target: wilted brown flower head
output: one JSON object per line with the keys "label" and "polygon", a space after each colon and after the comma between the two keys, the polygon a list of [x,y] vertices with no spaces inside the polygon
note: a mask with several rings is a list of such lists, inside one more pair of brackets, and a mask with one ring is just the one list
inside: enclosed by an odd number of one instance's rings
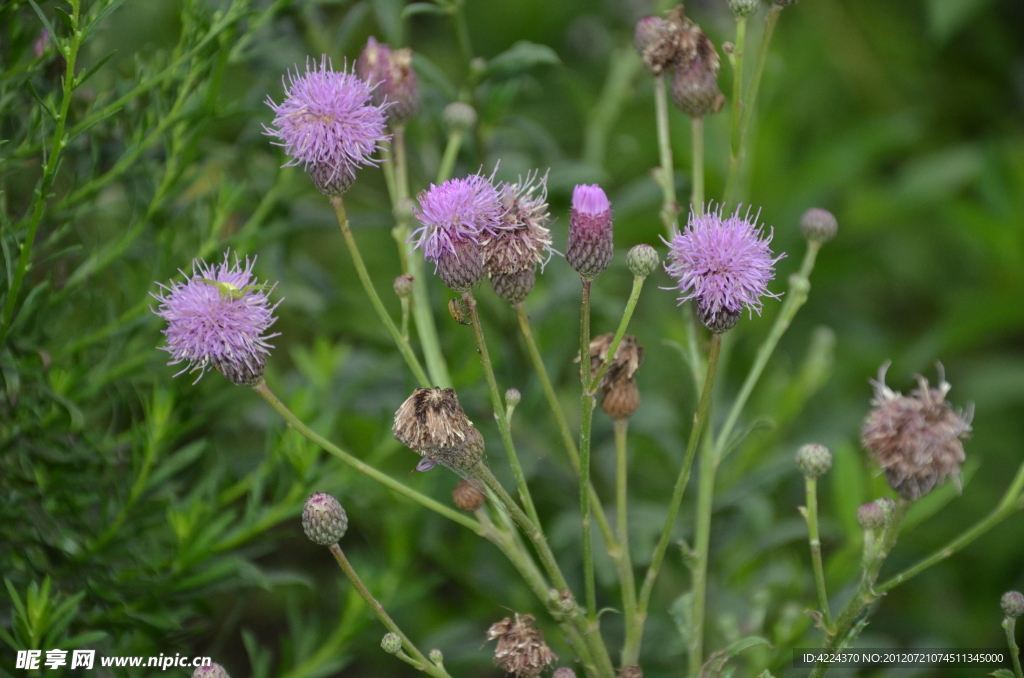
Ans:
{"label": "wilted brown flower head", "polygon": [[694,49],[693,36],[690,31],[694,24],[685,15],[682,5],[669,12],[667,19],[656,17],[645,17],[638,22],[634,36],[634,44],[649,72],[653,75],[659,75],[665,71],[687,64],[691,60]]}
{"label": "wilted brown flower head", "polygon": [[534,627],[534,617],[528,614],[522,615],[516,613],[513,618],[506,618],[490,627],[487,633],[487,640],[498,640],[494,661],[495,665],[518,678],[535,678],[556,661],[557,657],[545,643],[542,632]]}
{"label": "wilted brown flower head", "polygon": [[453,469],[464,470],[473,466],[482,456],[484,449],[483,437],[469,420],[459,403],[454,389],[426,388],[417,388],[396,412],[393,428],[395,438],[429,461],[440,463]]}
{"label": "wilted brown flower head", "polygon": [[453,502],[459,509],[467,511],[474,511],[480,508],[486,500],[486,496],[478,484],[474,481],[465,478],[461,478],[454,488],[452,494]]}
{"label": "wilted brown flower head", "polygon": [[862,443],[885,472],[889,485],[905,499],[915,500],[927,494],[939,483],[950,477],[958,484],[960,467],[965,458],[962,440],[969,436],[973,405],[964,413],[956,411],[945,399],[951,385],[945,381],[942,366],[938,365],[938,385],[932,389],[924,377],[917,377],[919,387],[905,396],[888,388],[883,381],[889,362],[881,367],[877,381],[873,381],[875,392],[871,410],[862,428]]}
{"label": "wilted brown flower head", "polygon": [[720,66],[720,61],[716,50],[709,37],[694,25],[689,31],[694,47],[693,54],[689,60],[680,64],[673,79],[671,92],[673,101],[681,111],[694,118],[702,118],[710,114],[718,113],[723,107],[725,99],[718,86],[717,79]]}
{"label": "wilted brown flower head", "polygon": [[[624,335],[609,366],[598,388],[598,392],[602,395],[601,407],[612,419],[623,419],[632,416],[640,405],[640,394],[634,376],[644,358],[644,348],[638,344],[635,336]],[[610,333],[595,337],[590,343],[592,377],[596,375],[608,355],[614,335]]]}

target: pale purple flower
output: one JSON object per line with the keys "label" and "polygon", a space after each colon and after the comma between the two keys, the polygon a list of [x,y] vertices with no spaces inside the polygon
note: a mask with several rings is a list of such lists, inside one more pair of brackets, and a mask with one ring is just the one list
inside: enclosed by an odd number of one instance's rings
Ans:
{"label": "pale purple flower", "polygon": [[277,320],[272,314],[277,304],[270,304],[269,294],[274,287],[259,283],[251,271],[255,261],[246,259],[243,266],[236,257],[234,265],[230,264],[227,252],[222,263],[209,265],[201,260],[194,260],[192,274],[183,282],[174,282],[169,285],[160,284],[161,294],[152,294],[161,304],[154,312],[167,321],[166,337],[167,346],[159,348],[171,354],[170,365],[187,363],[176,376],[185,372],[199,372],[196,382],[212,366],[236,384],[253,385],[261,380],[270,346],[266,341],[277,334],[265,335],[266,330]]}
{"label": "pale purple flower", "polygon": [[778,294],[769,293],[767,286],[774,276],[774,264],[785,255],[774,256],[769,246],[772,236],[771,231],[766,236],[757,224],[757,215],[740,217],[739,208],[732,216],[723,217],[721,209],[698,216],[691,212],[686,228],[669,242],[670,250],[664,269],[679,282],[676,287],[681,291],[680,302],[695,299],[701,319],[712,329],[727,317],[738,318],[743,308],[760,313],[763,297],[778,298]]}
{"label": "pale purple flower", "polygon": [[384,108],[372,103],[373,87],[346,70],[334,71],[331,62],[324,56],[318,67],[307,62],[305,74],[289,72],[285,88],[285,98],[280,105],[268,97],[267,103],[276,114],[271,127],[265,127],[265,133],[276,138],[291,158],[285,165],[300,165],[309,172],[320,190],[329,195],[337,195],[347,189],[354,180],[356,170],[363,165],[376,164],[372,156],[380,143],[388,138]]}

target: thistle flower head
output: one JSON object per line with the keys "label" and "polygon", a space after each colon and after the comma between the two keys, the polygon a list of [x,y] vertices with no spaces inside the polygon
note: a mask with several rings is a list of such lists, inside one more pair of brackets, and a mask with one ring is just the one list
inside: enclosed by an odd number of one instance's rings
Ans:
{"label": "thistle flower head", "polygon": [[184,281],[161,285],[162,293],[152,295],[161,303],[154,313],[167,321],[168,325],[164,332],[168,346],[160,347],[171,355],[170,365],[186,363],[182,372],[199,372],[196,382],[211,367],[219,371],[235,384],[253,386],[261,380],[271,345],[266,341],[277,334],[265,335],[266,330],[277,320],[272,314],[276,304],[271,304],[268,296],[274,287],[259,283],[252,272],[255,260],[246,259],[244,265],[236,259],[233,265],[229,262],[229,253],[225,253],[224,261],[218,265],[209,265],[200,260],[193,261],[193,274]]}
{"label": "thistle flower head", "polygon": [[760,312],[762,306],[761,297],[779,297],[768,292],[767,285],[774,276],[774,264],[785,255],[774,256],[769,246],[772,237],[771,232],[765,237],[754,216],[741,216],[738,209],[732,216],[723,217],[721,210],[698,215],[691,212],[685,231],[675,235],[669,245],[670,249],[665,268],[669,275],[676,278],[680,303],[694,298],[701,320],[714,331],[725,320],[736,320],[743,309]]}
{"label": "thistle flower head", "polygon": [[229,674],[223,666],[217,663],[212,663],[208,665],[196,668],[191,675],[191,678],[230,678]]}
{"label": "thistle flower head", "polygon": [[[598,387],[598,392],[602,395],[601,408],[613,419],[626,419],[635,413],[640,403],[640,394],[634,375],[644,360],[645,348],[638,344],[636,337],[631,335],[624,335],[621,340]],[[594,377],[607,359],[614,337],[612,333],[596,336],[590,343],[591,373]]]}
{"label": "thistle flower head", "polygon": [[654,75],[658,75],[689,60],[689,56],[693,49],[690,28],[693,24],[686,17],[680,6],[668,14],[668,19],[651,16],[640,19],[636,25],[634,33],[634,45],[640,55],[647,70]]}
{"label": "thistle flower head", "polygon": [[424,458],[416,470],[430,470],[437,462],[456,470],[464,470],[470,468],[480,460],[484,451],[484,438],[470,421],[459,403],[454,389],[418,388],[402,405],[395,414],[393,432],[396,439]]}
{"label": "thistle flower head", "polygon": [[325,492],[318,492],[311,495],[304,506],[302,514],[302,526],[307,537],[315,543],[324,546],[330,546],[335,544],[344,536],[348,526],[348,518],[344,509],[335,497]]}
{"label": "thistle flower head", "polygon": [[585,278],[592,278],[607,268],[613,255],[613,223],[611,205],[604,191],[597,185],[577,185],[573,192],[570,216],[569,234],[566,253],[566,258],[572,267]]}
{"label": "thistle flower head", "polygon": [[268,97],[267,102],[275,114],[271,127],[265,127],[265,133],[278,139],[278,143],[291,158],[286,165],[300,165],[309,172],[318,189],[329,196],[344,193],[354,180],[356,170],[363,165],[375,164],[372,155],[380,143],[387,139],[384,108],[372,103],[373,87],[346,70],[334,71],[330,61],[324,56],[318,67],[307,62],[305,74],[289,72],[282,104],[277,104]]}
{"label": "thistle flower head", "polygon": [[918,376],[918,387],[905,396],[888,388],[884,383],[888,362],[880,369],[878,380],[872,382],[875,390],[873,406],[862,428],[862,443],[885,472],[889,485],[905,499],[915,500],[927,494],[939,483],[950,477],[959,484],[959,470],[965,458],[962,440],[969,437],[973,407],[965,413],[957,412],[944,398],[951,388],[945,380],[940,364],[938,387],[932,388],[924,377]]}
{"label": "thistle flower head", "polygon": [[718,113],[724,104],[725,99],[718,86],[717,79],[720,66],[720,61],[712,41],[695,25],[689,32],[693,39],[694,51],[688,61],[678,67],[672,81],[671,93],[674,104],[683,112],[693,118],[702,118],[710,114]]}
{"label": "thistle flower head", "polygon": [[804,476],[810,478],[816,478],[824,474],[831,468],[833,461],[831,453],[825,446],[811,443],[800,447],[797,452],[796,457],[796,463],[799,469]]}
{"label": "thistle flower head", "polygon": [[408,48],[392,50],[389,45],[380,43],[371,36],[356,62],[356,75],[373,87],[372,98],[374,105],[384,107],[386,103],[386,117],[391,124],[401,124],[411,118],[417,111],[419,104],[417,81],[412,65],[412,52]]}
{"label": "thistle flower head", "polygon": [[542,632],[534,626],[535,618],[530,614],[521,615],[517,613],[513,618],[507,618],[492,625],[487,632],[487,641],[497,639],[494,662],[496,666],[518,678],[536,678],[552,664],[557,661],[557,657],[546,644]]}
{"label": "thistle flower head", "polygon": [[538,172],[533,172],[513,183],[502,183],[498,189],[504,213],[501,228],[484,235],[481,241],[485,272],[489,276],[513,274],[539,266],[543,267],[551,257],[552,233],[547,227],[551,220],[547,200],[547,174],[540,176]]}

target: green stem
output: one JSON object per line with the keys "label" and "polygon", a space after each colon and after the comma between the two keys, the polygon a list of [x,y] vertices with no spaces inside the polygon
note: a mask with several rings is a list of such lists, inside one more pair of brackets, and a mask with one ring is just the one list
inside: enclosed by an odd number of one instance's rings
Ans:
{"label": "green stem", "polygon": [[393,187],[392,205],[396,221],[392,234],[397,243],[402,272],[406,274],[410,273],[408,262],[408,247],[407,242],[409,237],[408,204],[408,180],[406,168],[406,163],[404,125],[396,125],[393,129],[393,134],[391,142],[391,149],[386,166],[390,166],[393,171],[384,173],[392,175]]}
{"label": "green stem", "polygon": [[707,370],[698,407],[691,430],[683,463],[676,481],[662,533],[653,555],[640,593],[637,613],[641,623],[646,620],[652,591],[671,538],[672,529],[681,504],[685,488],[688,482],[701,433],[706,423],[710,409],[711,395],[720,354],[722,335],[713,333],[707,364]]}
{"label": "green stem", "polygon": [[744,150],[741,145],[742,117],[746,109],[743,99],[743,64],[747,24],[747,16],[736,18],[736,35],[733,53],[730,60],[733,72],[732,91],[730,150],[729,167],[727,176],[726,197],[732,191],[738,176]]}
{"label": "green stem", "polygon": [[[588,390],[595,391],[612,363],[615,355],[632,317],[645,280],[643,276],[634,276],[631,293],[618,327],[609,348],[605,358],[594,377],[590,380]],[[589,353],[589,341],[588,343],[588,355]]]}
{"label": "green stem", "polygon": [[422,387],[430,387],[431,383],[410,345],[402,336],[383,304],[372,283],[350,228],[343,201],[341,195],[330,197],[331,204],[334,209],[338,222],[347,245],[360,280],[369,297],[378,315],[392,337],[413,374]]}
{"label": "green stem", "polygon": [[663,193],[663,202],[661,212],[661,218],[670,239],[678,230],[677,218],[679,211],[675,190],[675,181],[668,113],[667,93],[663,74],[654,77],[655,109],[660,161],[660,177]]}
{"label": "green stem", "polygon": [[288,425],[312,442],[356,470],[379,482],[399,494],[469,529],[478,535],[482,535],[482,528],[477,521],[410,488],[347,453],[308,427],[278,399],[265,382],[261,381],[252,388],[267,401],[269,405],[283,417]]}
{"label": "green stem", "polygon": [[703,645],[708,566],[714,490],[717,473],[718,463],[713,446],[706,442],[701,448],[701,452],[694,545],[695,561],[691,567],[692,575],[692,608],[690,626],[690,642],[688,654],[689,672],[690,677],[699,675],[703,662]]}
{"label": "green stem", "polygon": [[591,535],[590,471],[591,431],[595,399],[591,387],[590,328],[590,299],[592,279],[584,277],[582,283],[580,334],[580,374],[582,390],[581,404],[580,461],[579,480],[581,513],[582,541],[586,602],[588,618],[594,624],[597,618],[596,599],[596,589]]}
{"label": "green stem", "polygon": [[1006,518],[1024,508],[1021,495],[1024,490],[1024,464],[1022,464],[1009,488],[998,506],[986,517],[942,548],[878,586],[876,590],[880,593],[884,593],[944,559],[958,552]]}
{"label": "green stem", "polygon": [[520,462],[516,453],[504,404],[497,385],[494,372],[479,316],[476,301],[471,291],[466,291],[462,297],[466,306],[489,392],[501,439],[511,467],[519,495],[529,517],[539,529],[540,523]]}
{"label": "green stem", "polygon": [[14,317],[21,287],[27,274],[31,267],[31,258],[35,240],[63,151],[69,141],[64,132],[71,100],[76,86],[75,75],[75,63],[84,35],[79,28],[80,10],[80,0],[68,0],[71,7],[70,20],[70,40],[66,51],[63,55],[66,61],[61,106],[57,117],[50,150],[35,197],[32,211],[25,239],[21,246],[17,265],[9,288],[0,323],[0,346],[4,343]]}
{"label": "green stem", "polygon": [[628,478],[628,419],[616,419],[614,425],[616,456],[616,518],[617,540],[622,551],[623,570],[627,575],[622,583],[622,598],[625,629],[625,635],[621,662],[623,666],[637,665],[642,632],[642,627],[636,614],[637,604],[634,575],[630,555],[627,496]]}
{"label": "green stem", "polygon": [[693,213],[698,216],[703,215],[704,205],[704,135],[703,118],[692,118],[691,123],[692,151],[692,166],[691,195],[690,202]]}
{"label": "green stem", "polygon": [[454,130],[449,133],[445,150],[438,171],[436,182],[438,185],[446,181],[451,177],[464,137],[464,132],[460,130]]}
{"label": "green stem", "polygon": [[750,129],[756,107],[756,102],[774,31],[783,7],[784,6],[772,3],[768,13],[751,81],[749,85],[741,113],[737,159],[735,163],[731,163],[726,185],[725,196],[725,205],[732,205],[736,204],[739,187],[739,177],[748,146]]}
{"label": "green stem", "polygon": [[806,494],[806,518],[808,526],[809,540],[819,605],[823,616],[823,620],[826,630],[831,629],[832,623],[830,609],[825,582],[818,522],[817,487],[817,477],[805,476]]}
{"label": "green stem", "polygon": [[404,650],[419,664],[413,664],[417,668],[436,678],[451,678],[443,666],[436,664],[423,655],[420,651],[401,630],[367,588],[353,568],[338,544],[332,544],[329,549],[333,556],[360,596],[370,607],[381,622],[393,633],[400,636]]}
{"label": "green stem", "polygon": [[1016,642],[1015,633],[1015,619],[1008,616],[1006,616],[1002,624],[1005,631],[1014,666],[1014,670],[1016,678],[1024,678],[1019,657],[1019,648]]}
{"label": "green stem", "polygon": [[778,343],[798,311],[807,300],[810,288],[809,275],[813,269],[820,243],[808,240],[808,247],[801,265],[799,272],[790,277],[790,287],[777,318],[764,342],[760,346],[754,363],[742,387],[731,408],[715,442],[716,453],[720,461],[727,453],[726,447],[744,407]]}

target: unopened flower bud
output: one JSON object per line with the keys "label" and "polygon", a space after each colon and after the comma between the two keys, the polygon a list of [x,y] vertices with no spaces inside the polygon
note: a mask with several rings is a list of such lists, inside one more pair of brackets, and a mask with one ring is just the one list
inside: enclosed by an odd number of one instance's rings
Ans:
{"label": "unopened flower bud", "polygon": [[884,513],[884,524],[888,525],[891,521],[896,509],[896,502],[887,497],[883,497],[876,500],[874,503],[880,507]]}
{"label": "unopened flower bud", "polygon": [[207,666],[202,666],[195,669],[192,674],[192,678],[230,678],[229,674],[223,666],[217,663],[212,663]]}
{"label": "unopened flower bud", "polygon": [[736,18],[748,16],[756,12],[760,4],[760,0],[728,0],[728,6]]}
{"label": "unopened flower bud", "polygon": [[886,511],[875,502],[869,502],[859,506],[856,513],[858,524],[865,529],[876,529],[885,526],[887,519]]}
{"label": "unopened flower bud", "polygon": [[436,665],[440,665],[443,664],[443,653],[438,649],[432,649],[429,653],[428,657],[430,661]]}
{"label": "unopened flower bud", "polygon": [[519,390],[515,388],[509,388],[506,392],[505,397],[506,405],[509,407],[516,407],[521,400],[521,394]]}
{"label": "unopened flower bud", "polygon": [[524,301],[536,284],[536,269],[532,266],[524,270],[508,274],[495,274],[491,276],[491,286],[495,293],[510,304],[516,304]]}
{"label": "unopened flower bud", "polygon": [[660,257],[655,249],[649,245],[645,244],[639,244],[630,249],[627,255],[627,265],[630,271],[634,276],[641,277],[646,277],[655,271],[660,263]]}
{"label": "unopened flower bud", "polygon": [[469,133],[476,125],[478,116],[474,108],[466,103],[457,101],[446,106],[443,112],[443,120],[450,132]]}
{"label": "unopened flower bud", "polygon": [[569,667],[563,667],[565,666],[557,668],[552,675],[552,678],[577,678],[576,673]]}
{"label": "unopened flower bud", "polygon": [[695,38],[695,52],[693,58],[677,69],[673,78],[671,92],[673,101],[680,110],[693,118],[701,118],[718,112],[722,109],[725,99],[718,87],[717,78],[720,65],[719,57],[710,39],[695,26],[691,31]]}
{"label": "unopened flower bud", "polygon": [[797,466],[804,475],[809,478],[815,478],[824,474],[832,467],[832,456],[828,449],[824,446],[819,444],[808,444],[799,448],[796,457]]}
{"label": "unopened flower bud", "polygon": [[397,654],[402,648],[402,640],[398,635],[392,632],[389,632],[383,636],[381,643],[382,649],[389,654]]}
{"label": "unopened flower bud", "polygon": [[470,512],[475,511],[481,507],[486,500],[486,496],[474,481],[463,478],[456,485],[452,493],[453,502],[459,509]]}
{"label": "unopened flower bud", "polygon": [[393,288],[395,293],[399,298],[406,299],[412,296],[413,292],[414,277],[409,274],[403,274],[396,277],[393,284]]}
{"label": "unopened flower bud", "polygon": [[601,402],[601,406],[604,412],[614,420],[630,418],[636,411],[641,401],[640,393],[634,378],[620,378],[608,388]]}
{"label": "unopened flower bud", "polygon": [[613,225],[611,205],[604,191],[597,185],[577,185],[574,189],[573,193],[566,258],[570,265],[584,278],[592,278],[606,269],[612,259],[614,247],[612,229]]}
{"label": "unopened flower bud", "polygon": [[806,239],[820,243],[825,243],[833,239],[837,235],[838,225],[836,217],[829,211],[819,208],[811,208],[804,213],[800,222],[801,231]]}
{"label": "unopened flower bud", "polygon": [[311,495],[305,504],[302,514],[302,526],[307,537],[315,543],[324,546],[331,546],[337,543],[343,536],[347,530],[348,522],[346,512],[336,498],[326,492],[318,492]]}
{"label": "unopened flower bud", "polygon": [[1015,619],[1024,615],[1024,594],[1017,591],[1009,591],[1002,596],[1001,601],[1001,606],[1005,614],[1008,618]]}

